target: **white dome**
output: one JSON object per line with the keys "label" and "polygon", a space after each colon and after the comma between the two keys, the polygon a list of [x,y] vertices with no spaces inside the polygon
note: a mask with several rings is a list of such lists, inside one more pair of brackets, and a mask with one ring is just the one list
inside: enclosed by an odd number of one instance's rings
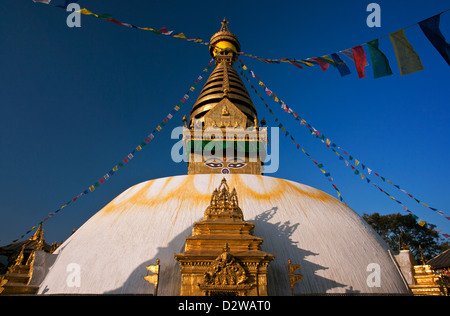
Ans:
{"label": "white dome", "polygon": [[[179,265],[173,254],[184,252],[185,237],[191,236],[193,223],[202,219],[204,211],[209,204],[213,190],[218,187],[224,175],[200,175],[187,175],[156,179],[138,184],[125,191],[92,217],[58,248],[56,261],[38,289],[40,294],[82,293],[87,294],[113,293],[118,294],[136,294],[153,293],[153,286],[143,278],[147,273],[146,266],[154,264],[159,257],[161,268],[158,295],[180,295],[181,278]],[[268,280],[268,295],[290,295],[287,266],[288,260],[301,265],[300,273],[304,276],[295,286],[295,293],[389,293],[408,294],[409,290],[383,241],[363,219],[347,206],[324,192],[295,182],[264,176],[239,174],[225,176],[230,188],[236,188],[245,220],[256,224],[254,235],[265,238],[261,250],[277,256],[269,265]],[[80,268],[80,285],[67,282],[71,272],[68,266],[76,263]],[[379,285],[371,283],[374,271],[371,264],[379,265]]]}

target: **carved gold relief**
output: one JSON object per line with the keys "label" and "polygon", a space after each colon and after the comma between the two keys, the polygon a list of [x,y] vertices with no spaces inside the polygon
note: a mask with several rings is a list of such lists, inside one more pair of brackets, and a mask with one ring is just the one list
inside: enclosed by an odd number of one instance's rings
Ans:
{"label": "carved gold relief", "polygon": [[210,205],[205,210],[203,219],[193,224],[193,235],[185,238],[185,252],[173,255],[179,263],[181,268],[181,295],[267,295],[267,269],[269,262],[273,260],[275,256],[261,251],[261,245],[264,239],[253,236],[255,224],[244,221],[243,213],[240,208],[236,189],[230,190],[225,177],[211,195]]}

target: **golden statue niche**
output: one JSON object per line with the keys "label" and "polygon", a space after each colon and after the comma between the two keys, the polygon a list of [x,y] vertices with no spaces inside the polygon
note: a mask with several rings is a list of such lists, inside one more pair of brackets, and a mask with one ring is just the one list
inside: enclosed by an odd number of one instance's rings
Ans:
{"label": "golden statue niche", "polygon": [[194,223],[192,236],[186,238],[185,252],[173,255],[181,267],[181,296],[213,296],[218,295],[223,296],[227,295],[240,296],[248,295],[255,296],[267,296],[267,269],[270,262],[276,257],[260,250],[263,238],[254,237],[253,233],[255,224],[244,221],[243,213],[239,206],[236,189],[230,190],[224,177],[219,187],[212,194],[210,205],[205,209],[203,220]]}

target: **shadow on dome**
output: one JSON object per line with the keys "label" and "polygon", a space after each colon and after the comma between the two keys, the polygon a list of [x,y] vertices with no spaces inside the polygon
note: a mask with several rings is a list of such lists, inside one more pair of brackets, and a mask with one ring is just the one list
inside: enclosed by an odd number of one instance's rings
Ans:
{"label": "shadow on dome", "polygon": [[307,257],[315,256],[319,254],[299,247],[298,242],[293,240],[292,236],[297,229],[301,229],[301,223],[292,223],[289,221],[272,223],[270,222],[278,210],[278,206],[273,208],[265,211],[256,216],[254,219],[249,221],[255,223],[255,235],[265,238],[262,247],[265,251],[276,255],[274,261],[269,265],[268,272],[268,294],[272,296],[282,296],[291,295],[288,274],[288,260],[291,259],[293,263],[302,265],[298,273],[304,276],[294,287],[294,294],[322,294],[332,289],[339,288],[349,288],[345,285],[318,275],[318,271],[329,269],[307,260]]}
{"label": "shadow on dome", "polygon": [[[255,223],[255,236],[264,238],[262,250],[276,255],[275,260],[269,264],[268,277],[268,294],[272,296],[291,296],[287,266],[289,258],[294,263],[301,265],[300,274],[304,275],[303,279],[294,286],[294,294],[323,294],[330,290],[337,288],[343,288],[342,292],[351,293],[358,293],[350,287],[318,275],[319,271],[329,268],[308,261],[307,257],[319,255],[299,247],[298,242],[292,239],[292,235],[297,229],[301,229],[301,223],[280,222],[270,223],[279,208],[275,206],[270,209],[262,212],[254,218],[247,221]],[[156,255],[137,266],[121,287],[107,292],[104,294],[154,294],[154,285],[147,282],[144,278],[147,274],[146,266],[155,264],[157,259],[160,259],[160,274],[158,290],[158,296],[180,296],[181,276],[179,264],[174,258],[174,254],[184,252],[185,238],[192,234],[192,226],[189,226],[168,243],[167,247],[159,247]]]}

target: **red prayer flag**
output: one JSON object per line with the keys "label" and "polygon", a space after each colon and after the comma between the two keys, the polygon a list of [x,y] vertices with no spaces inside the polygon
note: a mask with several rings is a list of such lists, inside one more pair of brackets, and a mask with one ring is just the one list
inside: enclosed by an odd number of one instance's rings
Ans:
{"label": "red prayer flag", "polygon": [[310,58],[315,61],[319,64],[319,65],[322,71],[326,71],[328,69],[329,65],[328,63],[321,59],[317,58]]}
{"label": "red prayer flag", "polygon": [[297,63],[293,61],[290,61],[288,62],[295,66],[301,69],[303,69],[303,67]]}
{"label": "red prayer flag", "polygon": [[110,18],[105,20],[110,21],[118,25],[122,26],[124,25],[120,22],[112,18]]}
{"label": "red prayer flag", "polygon": [[360,79],[365,77],[365,72],[366,56],[363,47],[359,45],[360,46],[353,47],[352,49],[355,65]]}

